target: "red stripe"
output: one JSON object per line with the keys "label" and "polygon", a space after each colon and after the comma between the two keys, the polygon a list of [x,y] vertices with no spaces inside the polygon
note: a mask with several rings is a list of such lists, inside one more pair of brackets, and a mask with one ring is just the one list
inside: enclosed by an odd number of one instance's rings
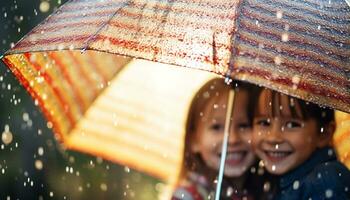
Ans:
{"label": "red stripe", "polygon": [[[272,16],[265,15],[265,13],[257,13],[247,9],[242,9],[242,14],[252,19],[252,20],[256,19],[260,22],[263,22],[271,24],[278,24],[283,25],[288,24],[290,29],[292,29],[301,32],[305,32],[305,24],[303,24],[285,19],[281,19],[277,20],[276,19],[271,17]],[[347,38],[341,35],[332,34],[328,34],[324,31],[316,29],[316,25],[314,28],[310,26],[310,30],[315,34],[319,36],[323,37],[332,42],[337,41],[347,44],[350,44],[350,40]]]}
{"label": "red stripe", "polygon": [[[103,36],[99,36],[95,39],[100,40],[108,40],[114,45],[120,46],[129,49],[137,49],[141,52],[150,53],[154,53],[158,50],[157,49],[153,49],[149,46],[142,45],[141,46],[139,42],[128,41],[122,40],[115,38],[111,38]],[[168,55],[172,55],[177,57],[179,58],[188,59],[206,62],[211,63],[213,62],[211,57],[205,56],[199,56],[195,57],[185,53],[185,52],[177,54],[172,52],[168,52],[167,51]],[[323,74],[315,69],[315,70],[308,69],[307,71],[311,72],[314,74],[321,75],[320,77],[327,81],[331,79],[342,86],[346,86],[348,83],[345,81],[334,76],[328,75]],[[256,46],[258,42],[252,41],[250,40],[242,36],[241,35],[241,39],[246,41],[253,42]],[[75,40],[77,41],[88,38],[88,36],[80,36]],[[65,41],[64,42],[72,40],[73,37],[66,37],[64,38],[60,38]],[[285,65],[291,68],[298,69],[298,68],[299,67],[288,64]],[[46,44],[49,40],[47,41],[39,41],[38,44],[42,43]],[[51,40],[56,41],[57,38],[54,38]],[[270,59],[269,63],[273,62]],[[24,45],[24,42],[21,44]],[[220,60],[219,58],[218,63]],[[227,48],[229,47],[224,47]]]}
{"label": "red stripe", "polygon": [[[96,56],[95,58],[96,53],[99,53],[96,51],[94,52],[90,51],[88,51],[84,53],[87,53],[86,57],[88,57],[89,61],[95,68],[103,79],[103,83],[105,87],[106,86],[105,84],[109,81],[108,74],[107,75],[104,69],[101,69],[100,65],[97,63],[101,63],[98,61],[96,63]],[[104,59],[100,56],[99,55],[97,59]],[[106,67],[116,67],[114,66],[103,66]],[[110,54],[108,55],[113,56],[115,56],[116,55]]]}
{"label": "red stripe", "polygon": [[51,110],[50,110],[44,106],[47,105],[43,102],[39,94],[31,87],[29,82],[11,61],[11,60],[6,57],[3,58],[4,63],[8,66],[13,73],[26,90],[27,91],[28,91],[32,98],[38,101],[38,104],[45,116],[47,120],[53,124],[53,131],[59,140],[64,140],[65,138],[65,134],[61,129],[60,124],[57,122],[55,117],[51,114]]}
{"label": "red stripe", "polygon": [[26,40],[23,41],[19,43],[17,43],[13,49],[15,49],[33,47],[33,45],[48,45],[54,43],[67,43],[72,41],[76,42],[79,41],[79,42],[87,40],[90,36],[91,35],[73,35],[75,36],[58,37],[46,39],[41,39],[38,41],[33,42]]}
{"label": "red stripe", "polygon": [[[310,68],[302,66],[299,66],[290,62],[288,61],[290,60],[284,60],[283,65],[284,66],[294,70],[298,72],[299,74],[307,72],[308,74],[312,74],[313,77],[317,76],[318,79],[321,79],[325,81],[330,81],[335,83],[340,86],[345,87],[350,87],[350,83],[344,79],[340,78],[341,77],[334,76],[330,73],[320,71],[319,68],[321,67],[315,68]],[[249,57],[250,59],[254,59],[258,58],[261,62],[272,64],[276,64],[272,57],[261,55],[263,54],[256,54],[255,52],[247,50],[245,51],[239,50],[239,55],[241,55],[245,57]],[[241,38],[244,40],[246,39]]]}
{"label": "red stripe", "polygon": [[[298,89],[301,89],[308,92],[309,93],[330,98],[341,101],[346,104],[350,104],[350,96],[341,94],[328,89],[319,85],[316,85],[302,81],[298,84]],[[241,67],[235,67],[235,71],[230,75],[235,78],[235,73],[246,73],[250,74],[254,76],[258,76],[264,79],[266,79],[280,84],[285,85],[290,87],[294,85],[293,81],[288,77],[283,77],[279,76],[277,77],[273,76],[271,72],[264,70],[243,66]]]}
{"label": "red stripe", "polygon": [[[92,91],[93,99],[97,96],[97,93],[95,81],[91,79],[91,74],[87,71],[85,69],[86,66],[80,62],[80,60],[76,58],[72,51],[67,51],[71,58],[75,64],[76,65],[76,69],[78,69],[81,75],[80,78],[83,78],[87,83],[87,85],[88,89]],[[72,65],[71,67],[73,67]]]}
{"label": "red stripe", "polygon": [[58,68],[62,73],[65,79],[69,84],[73,91],[74,96],[75,96],[78,103],[78,106],[81,113],[85,113],[84,112],[87,108],[88,105],[87,105],[83,99],[82,94],[81,96],[80,91],[73,82],[68,71],[66,69],[67,66],[64,65],[59,58],[57,58],[56,54],[52,52],[49,52],[48,55],[55,63]]}
{"label": "red stripe", "polygon": [[[311,50],[307,51],[299,48],[302,46],[298,46],[299,50],[298,49],[292,50],[296,47],[288,44],[288,47],[284,47],[281,45],[280,47],[282,51],[287,53],[289,55],[304,57],[306,57],[312,61],[316,63],[321,62],[329,66],[337,69],[344,70],[342,67],[341,63],[337,63],[335,60],[331,59],[325,54],[320,54],[323,56],[321,56],[315,52],[313,55]],[[256,26],[252,27],[254,26],[247,24],[241,22],[240,25],[241,26],[248,29],[248,31],[254,30],[254,32],[267,36],[268,35],[275,37],[280,37],[280,35],[276,35],[272,33],[267,30],[262,29]],[[268,47],[273,49],[277,49],[276,48],[273,44],[270,44],[266,42],[262,43]],[[300,42],[303,44],[305,43]],[[327,60],[325,59],[328,58]]]}
{"label": "red stripe", "polygon": [[[38,63],[30,61],[30,53],[24,53],[25,58],[27,59],[27,63],[30,63],[37,71],[41,73],[41,75],[49,85],[52,89],[54,93],[58,100],[59,104],[61,108],[61,111],[67,116],[70,123],[70,127],[73,127],[76,121],[72,115],[72,114],[69,109],[69,106],[67,110],[66,107],[66,106],[70,105],[63,99],[63,96],[60,90],[54,85],[50,75],[43,70],[41,72],[41,67]],[[51,97],[46,97],[49,98]]]}

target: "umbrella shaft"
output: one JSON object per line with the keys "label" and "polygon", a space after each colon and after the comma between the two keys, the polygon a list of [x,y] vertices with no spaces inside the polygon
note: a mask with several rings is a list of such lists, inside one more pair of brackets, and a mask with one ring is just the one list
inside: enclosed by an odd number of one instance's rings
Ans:
{"label": "umbrella shaft", "polygon": [[215,196],[215,200],[219,200],[220,199],[221,187],[223,178],[225,163],[226,158],[227,146],[228,142],[230,125],[231,120],[232,110],[234,99],[234,89],[230,90],[228,98],[226,114],[225,123],[224,133],[224,137],[222,145],[222,152],[221,156],[219,172],[216,189]]}

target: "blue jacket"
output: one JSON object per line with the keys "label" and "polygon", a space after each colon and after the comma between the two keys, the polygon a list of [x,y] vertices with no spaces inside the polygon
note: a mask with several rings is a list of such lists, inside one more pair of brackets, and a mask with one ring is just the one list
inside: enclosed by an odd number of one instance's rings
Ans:
{"label": "blue jacket", "polygon": [[313,153],[309,159],[295,169],[280,177],[279,186],[275,199],[278,200],[310,200],[308,199],[317,200],[329,199],[336,200],[350,200],[350,171],[341,163],[337,161],[336,156],[332,148],[326,148],[318,149]]}

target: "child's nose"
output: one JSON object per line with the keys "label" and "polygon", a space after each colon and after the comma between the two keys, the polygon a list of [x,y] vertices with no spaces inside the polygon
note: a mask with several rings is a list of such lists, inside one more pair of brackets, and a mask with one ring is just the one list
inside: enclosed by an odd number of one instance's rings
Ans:
{"label": "child's nose", "polygon": [[233,144],[240,143],[242,141],[240,135],[235,132],[236,131],[231,131],[230,133],[228,142],[231,144]]}
{"label": "child's nose", "polygon": [[267,141],[275,143],[279,143],[283,142],[283,139],[280,127],[276,126],[274,126],[265,136]]}

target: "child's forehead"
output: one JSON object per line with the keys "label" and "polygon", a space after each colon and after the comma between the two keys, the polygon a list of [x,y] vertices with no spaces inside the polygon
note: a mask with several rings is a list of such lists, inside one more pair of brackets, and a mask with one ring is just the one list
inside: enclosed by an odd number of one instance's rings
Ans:
{"label": "child's forehead", "polygon": [[256,115],[259,116],[281,117],[303,118],[303,113],[301,109],[301,107],[298,101],[294,98],[284,94],[276,92],[273,91],[265,88],[259,96],[258,101],[258,105],[256,109]]}

